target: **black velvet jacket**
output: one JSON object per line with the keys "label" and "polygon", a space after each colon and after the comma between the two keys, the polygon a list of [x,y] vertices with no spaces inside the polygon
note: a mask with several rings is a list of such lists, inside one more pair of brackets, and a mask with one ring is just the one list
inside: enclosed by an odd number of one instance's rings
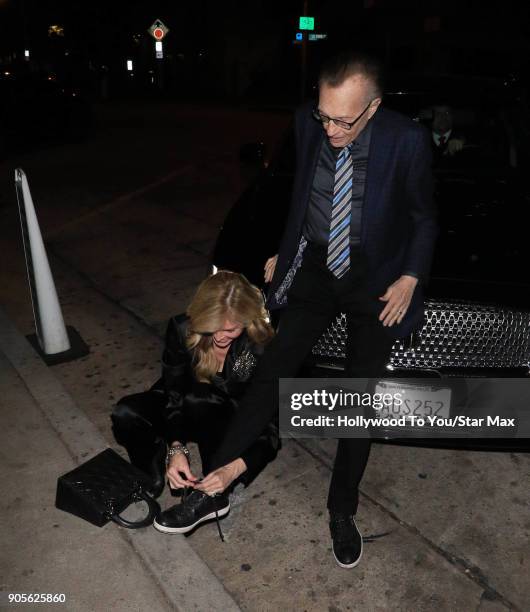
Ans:
{"label": "black velvet jacket", "polygon": [[[165,408],[166,438],[169,442],[178,440],[184,443],[191,439],[189,418],[190,410],[197,409],[205,403],[232,408],[235,415],[239,408],[238,402],[247,386],[263,348],[252,341],[245,331],[233,341],[226,356],[222,376],[215,376],[211,383],[204,383],[197,381],[192,368],[192,353],[188,350],[186,342],[189,319],[183,314],[172,317],[168,323],[162,360],[162,377],[151,389],[164,392],[167,397],[167,403]],[[270,422],[260,436],[241,456],[248,468],[241,479],[247,484],[276,456],[280,443],[277,424]]]}

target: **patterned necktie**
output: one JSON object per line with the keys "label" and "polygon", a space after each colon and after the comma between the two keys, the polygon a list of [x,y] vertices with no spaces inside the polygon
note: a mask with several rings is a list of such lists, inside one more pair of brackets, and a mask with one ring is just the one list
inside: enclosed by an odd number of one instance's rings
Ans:
{"label": "patterned necktie", "polygon": [[351,152],[349,147],[345,147],[340,153],[336,163],[334,191],[328,247],[327,264],[328,269],[339,279],[348,271],[350,264],[350,227],[353,171]]}

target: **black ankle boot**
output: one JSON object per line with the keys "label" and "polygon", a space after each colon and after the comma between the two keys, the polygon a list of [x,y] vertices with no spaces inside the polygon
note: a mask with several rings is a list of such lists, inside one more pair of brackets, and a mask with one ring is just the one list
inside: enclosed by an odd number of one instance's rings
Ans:
{"label": "black ankle boot", "polygon": [[159,438],[156,443],[156,451],[151,462],[150,471],[150,475],[153,481],[153,486],[152,495],[156,498],[160,496],[164,488],[166,479],[166,460],[167,446],[165,440]]}
{"label": "black ankle boot", "polygon": [[155,442],[146,448],[132,447],[126,447],[131,463],[147,474],[151,479],[153,484],[150,490],[151,495],[155,498],[160,496],[165,486],[166,470],[166,458],[167,446],[165,441],[161,438],[157,438]]}

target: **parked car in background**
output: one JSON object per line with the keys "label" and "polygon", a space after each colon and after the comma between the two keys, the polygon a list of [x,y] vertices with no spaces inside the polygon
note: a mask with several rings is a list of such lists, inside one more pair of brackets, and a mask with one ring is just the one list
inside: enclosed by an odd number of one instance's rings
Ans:
{"label": "parked car in background", "polygon": [[[524,220],[530,207],[530,189],[527,178],[530,168],[528,118],[518,92],[496,81],[447,77],[403,77],[387,87],[383,100],[384,105],[407,115],[431,129],[434,107],[450,107],[453,117],[453,135],[458,135],[462,146],[454,154],[434,158],[435,195],[439,209],[440,232],[434,259],[431,280],[426,292],[425,321],[423,328],[410,336],[394,343],[387,368],[389,376],[397,379],[414,378],[436,379],[435,389],[441,389],[440,382],[460,377],[530,377],[530,284],[528,227]],[[214,266],[243,272],[254,284],[263,285],[263,262],[277,252],[289,206],[294,168],[294,135],[290,131],[268,165],[235,203],[223,224],[213,256]],[[346,328],[345,314],[340,314],[315,345],[306,365],[339,373],[343,371]]]}

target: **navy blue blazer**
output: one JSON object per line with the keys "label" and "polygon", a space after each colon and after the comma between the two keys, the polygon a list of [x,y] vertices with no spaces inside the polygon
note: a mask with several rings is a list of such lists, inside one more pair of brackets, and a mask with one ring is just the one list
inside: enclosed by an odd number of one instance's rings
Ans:
{"label": "navy blue blazer", "polygon": [[[361,225],[361,251],[368,275],[369,287],[375,298],[383,295],[388,287],[404,273],[413,272],[420,278],[409,308],[402,322],[386,328],[393,337],[404,337],[423,324],[424,310],[423,289],[428,279],[437,231],[436,209],[433,198],[432,155],[429,133],[424,127],[402,115],[380,107],[372,118],[373,125],[369,153]],[[296,167],[290,211],[278,254],[276,269],[270,285],[267,304],[270,309],[280,308],[274,295],[289,269],[296,254],[301,236],[321,144],[326,135],[322,127],[310,114],[314,104],[305,104],[295,113]],[[384,308],[385,302],[378,302],[376,315]]]}

